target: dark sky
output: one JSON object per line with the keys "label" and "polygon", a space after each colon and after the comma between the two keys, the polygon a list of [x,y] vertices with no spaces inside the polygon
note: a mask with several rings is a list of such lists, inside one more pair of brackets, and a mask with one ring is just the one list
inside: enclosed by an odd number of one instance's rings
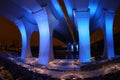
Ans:
{"label": "dark sky", "polygon": [[[12,42],[17,40],[17,42],[18,40],[21,45],[21,36],[19,30],[15,24],[3,17],[0,17],[0,43],[3,44],[7,44],[12,43]],[[39,40],[39,36],[38,32],[34,32],[31,37],[31,45],[35,46],[39,44],[38,38]]]}
{"label": "dark sky", "polygon": [[3,43],[1,44],[6,43],[7,43],[17,39],[21,40],[20,39],[20,34],[18,28],[17,29],[16,25],[13,24],[13,23],[6,19],[2,17],[0,17],[0,43]]}

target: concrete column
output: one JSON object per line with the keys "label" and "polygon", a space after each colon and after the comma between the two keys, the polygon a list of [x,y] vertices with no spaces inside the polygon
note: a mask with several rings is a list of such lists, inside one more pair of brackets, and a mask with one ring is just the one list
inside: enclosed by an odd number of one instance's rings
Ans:
{"label": "concrete column", "polygon": [[90,62],[91,61],[90,58],[91,57],[90,54],[90,38],[89,25],[90,15],[89,11],[79,11],[77,12],[76,10],[75,15],[75,20],[74,18],[77,28],[78,28],[79,42],[79,58],[80,62]]}
{"label": "concrete column", "polygon": [[[36,31],[35,28],[36,26],[37,28],[37,26],[31,23],[24,17],[22,18],[21,19],[25,27],[27,36],[27,50],[26,54],[27,52],[27,57],[31,57],[32,57],[31,48],[30,44],[31,36],[34,31]],[[28,55],[29,55],[30,56],[28,56]]]}
{"label": "concrete column", "polygon": [[44,7],[42,10],[37,11],[33,13],[35,19],[38,25],[40,42],[39,46],[40,44],[39,51],[39,55],[38,64],[45,65],[47,65],[52,58],[51,57],[51,53],[52,55],[51,50],[51,40],[50,31],[51,33],[48,21],[48,17],[45,9]]}
{"label": "concrete column", "polygon": [[31,57],[31,54],[28,52],[29,50],[28,46],[29,48],[29,41],[26,31],[25,27],[22,21],[20,19],[18,23],[15,24],[18,26],[18,27],[20,31],[22,40],[22,44],[21,55],[21,60],[25,60],[27,57]]}
{"label": "concrete column", "polygon": [[113,26],[114,18],[114,14],[106,12],[105,15],[105,25],[104,29],[105,43],[105,50],[106,52],[104,53],[107,53],[107,58],[109,59],[114,57],[115,56],[114,51],[114,45],[113,32]]}

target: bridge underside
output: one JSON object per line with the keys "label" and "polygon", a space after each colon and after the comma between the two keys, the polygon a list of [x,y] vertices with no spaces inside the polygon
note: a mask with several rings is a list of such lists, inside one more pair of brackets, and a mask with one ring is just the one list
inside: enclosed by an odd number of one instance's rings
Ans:
{"label": "bridge underside", "polygon": [[33,32],[38,32],[39,34],[39,49],[38,64],[44,65],[48,65],[50,61],[54,60],[53,49],[53,40],[52,42],[53,37],[55,37],[67,45],[67,44],[72,43],[77,44],[75,43],[79,43],[78,47],[79,53],[79,61],[82,63],[87,62],[91,62],[91,56],[90,39],[90,35],[98,29],[100,28],[102,31],[104,35],[104,57],[110,59],[114,57],[115,57],[114,44],[113,34],[114,24],[114,19],[117,14],[116,12],[118,9],[120,5],[120,0],[113,1],[113,0],[63,0],[30,0],[32,1],[24,0],[0,0],[0,16],[2,16],[8,19],[14,23],[18,28],[21,34],[22,41],[21,60],[25,61],[27,57],[28,58],[32,57],[31,51],[30,48],[30,39]]}

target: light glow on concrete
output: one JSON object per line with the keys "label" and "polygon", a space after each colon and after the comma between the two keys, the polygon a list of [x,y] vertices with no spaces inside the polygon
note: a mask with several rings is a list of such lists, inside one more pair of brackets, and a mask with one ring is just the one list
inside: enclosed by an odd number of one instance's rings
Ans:
{"label": "light glow on concrete", "polygon": [[77,28],[78,26],[79,41],[79,58],[80,62],[90,62],[90,56],[91,58],[90,53],[90,39],[89,26],[89,22],[90,16],[89,12],[76,12],[75,18],[76,24]]}
{"label": "light glow on concrete", "polygon": [[114,41],[113,36],[113,24],[114,18],[114,14],[106,13],[105,16],[105,34],[106,40],[106,44],[107,48],[106,46],[107,50],[107,55],[108,59],[113,58],[115,56],[114,53],[114,43],[113,39]]}

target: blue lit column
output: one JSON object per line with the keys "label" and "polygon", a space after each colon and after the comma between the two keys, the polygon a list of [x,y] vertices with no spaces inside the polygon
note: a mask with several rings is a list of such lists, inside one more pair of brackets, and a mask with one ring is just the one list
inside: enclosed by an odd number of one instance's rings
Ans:
{"label": "blue lit column", "polygon": [[21,56],[21,60],[24,60],[28,57],[32,57],[30,56],[32,55],[27,52],[28,51],[27,47],[29,46],[27,41],[28,39],[27,40],[27,35],[25,27],[22,21],[20,19],[18,23],[15,24],[18,26],[18,27],[21,34],[22,42]]}
{"label": "blue lit column", "polygon": [[52,55],[51,50],[51,40],[50,36],[51,38],[50,34],[50,30],[48,20],[47,14],[45,8],[44,8],[41,10],[37,11],[33,13],[35,19],[38,25],[39,32],[40,44],[39,51],[39,55],[38,64],[45,65],[47,65],[51,59],[51,53]]}
{"label": "blue lit column", "polygon": [[105,37],[105,45],[107,56],[108,59],[113,58],[115,56],[114,53],[114,43],[113,39],[114,41],[113,36],[113,24],[114,18],[114,14],[106,12],[105,15],[105,25],[104,29]]}
{"label": "blue lit column", "polygon": [[89,22],[90,16],[89,12],[85,11],[87,12],[83,11],[78,11],[80,12],[75,12],[75,22],[78,29],[79,41],[79,58],[80,62],[90,62],[90,56],[91,58],[90,53],[90,39],[89,26]]}
{"label": "blue lit column", "polygon": [[27,43],[25,44],[27,44],[26,48],[27,46],[26,51],[27,56],[25,57],[29,58],[32,57],[31,49],[30,42],[32,33],[35,31],[35,28],[33,28],[37,26],[31,23],[24,17],[22,18],[21,19],[25,27],[26,31],[27,39]]}

